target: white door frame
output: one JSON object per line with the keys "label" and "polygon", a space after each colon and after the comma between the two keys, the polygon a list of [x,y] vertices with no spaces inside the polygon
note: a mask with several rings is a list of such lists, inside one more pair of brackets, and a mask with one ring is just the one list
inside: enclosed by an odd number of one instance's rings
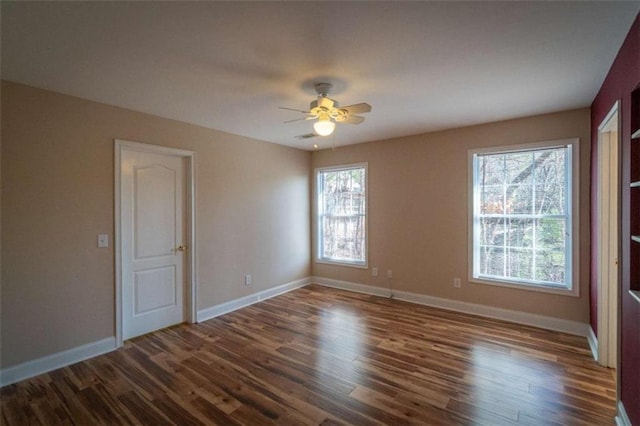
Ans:
{"label": "white door frame", "polygon": [[598,272],[597,306],[598,350],[598,362],[605,367],[617,368],[618,330],[618,313],[620,270],[619,264],[620,246],[620,150],[620,125],[619,100],[612,107],[598,128],[597,154],[597,249],[596,253]]}
{"label": "white door frame", "polygon": [[185,265],[186,279],[186,317],[189,323],[197,323],[197,313],[196,238],[195,227],[196,221],[195,210],[196,178],[195,169],[196,165],[195,158],[195,152],[185,150],[123,140],[114,139],[115,167],[115,209],[114,213],[115,219],[115,236],[114,240],[115,256],[115,293],[116,297],[115,316],[115,324],[116,346],[120,348],[123,344],[122,288],[123,282],[122,278],[121,191],[121,160],[123,151],[133,151],[167,155],[185,158],[185,200],[186,208],[184,219],[186,221],[185,232],[186,243],[188,247]]}

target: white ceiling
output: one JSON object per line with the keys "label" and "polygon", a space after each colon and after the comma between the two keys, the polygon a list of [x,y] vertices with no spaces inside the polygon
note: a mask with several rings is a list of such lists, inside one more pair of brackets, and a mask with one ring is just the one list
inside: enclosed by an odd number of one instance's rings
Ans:
{"label": "white ceiling", "polygon": [[638,2],[268,2],[1,2],[2,78],[7,80],[302,149],[311,149],[314,142],[325,148],[333,143],[332,137],[297,140],[293,136],[312,132],[311,122],[282,123],[299,116],[295,112],[279,110],[278,106],[306,109],[315,96],[314,82],[331,82],[336,86],[332,96],[343,105],[367,101],[374,107],[361,125],[338,125],[334,140],[338,146],[581,107],[590,105],[640,7]]}

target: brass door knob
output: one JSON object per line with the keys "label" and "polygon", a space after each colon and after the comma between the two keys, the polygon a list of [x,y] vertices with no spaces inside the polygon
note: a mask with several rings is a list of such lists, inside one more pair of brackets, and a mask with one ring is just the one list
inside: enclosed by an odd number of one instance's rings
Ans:
{"label": "brass door knob", "polygon": [[178,246],[176,250],[182,252],[186,251],[189,248],[185,245],[181,245],[179,246]]}

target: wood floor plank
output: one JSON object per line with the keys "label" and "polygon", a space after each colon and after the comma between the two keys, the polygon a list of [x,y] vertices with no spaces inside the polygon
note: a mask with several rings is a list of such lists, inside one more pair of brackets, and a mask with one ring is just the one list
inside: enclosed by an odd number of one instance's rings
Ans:
{"label": "wood floor plank", "polygon": [[0,425],[130,425],[373,425],[390,424],[467,425],[612,424],[615,413],[615,372],[597,365],[583,337],[407,303],[401,301],[310,285],[199,324],[179,325],[127,341],[122,349],[0,389]]}
{"label": "wood floor plank", "polygon": [[[171,423],[168,417],[164,416],[150,401],[145,401],[139,394],[134,391],[129,392],[121,395],[117,398],[123,406],[131,414],[130,418],[135,419],[142,424],[149,425],[170,425]],[[134,420],[131,421],[133,424]]]}
{"label": "wood floor plank", "polygon": [[204,416],[212,423],[219,424],[225,424],[231,426],[241,425],[233,419],[228,415],[235,410],[233,410],[226,412],[220,409],[217,405],[202,397],[196,397],[192,402],[193,406]]}

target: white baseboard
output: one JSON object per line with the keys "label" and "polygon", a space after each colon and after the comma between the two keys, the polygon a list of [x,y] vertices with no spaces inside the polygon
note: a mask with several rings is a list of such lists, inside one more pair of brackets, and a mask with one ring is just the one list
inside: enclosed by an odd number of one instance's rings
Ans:
{"label": "white baseboard", "polygon": [[594,360],[598,362],[598,341],[594,331],[592,327],[590,326],[589,325],[588,330],[587,338]]}
{"label": "white baseboard", "polygon": [[619,426],[633,426],[627,414],[623,404],[621,401],[618,401],[617,406],[617,414],[615,418],[616,425]]}
{"label": "white baseboard", "polygon": [[362,284],[339,280],[314,276],[311,278],[311,282],[327,287],[335,288],[360,293],[384,297],[390,297],[390,289],[386,288]]}
{"label": "white baseboard", "polygon": [[60,368],[112,351],[116,349],[116,342],[115,337],[109,337],[104,339],[50,355],[0,370],[0,386],[5,386]]}
{"label": "white baseboard", "polygon": [[227,302],[199,310],[197,314],[197,321],[202,322],[216,317],[273,297],[307,285],[311,283],[311,277],[307,277],[302,279],[294,281],[237,299]]}
{"label": "white baseboard", "polygon": [[[458,312],[477,315],[541,328],[556,331],[582,336],[588,336],[589,325],[585,323],[505,309],[476,304],[403,291],[394,290],[393,295],[395,299],[406,301],[418,304],[440,308]],[[390,289],[362,284],[319,277],[312,277],[312,282],[325,286],[362,293],[386,297],[390,297]]]}

